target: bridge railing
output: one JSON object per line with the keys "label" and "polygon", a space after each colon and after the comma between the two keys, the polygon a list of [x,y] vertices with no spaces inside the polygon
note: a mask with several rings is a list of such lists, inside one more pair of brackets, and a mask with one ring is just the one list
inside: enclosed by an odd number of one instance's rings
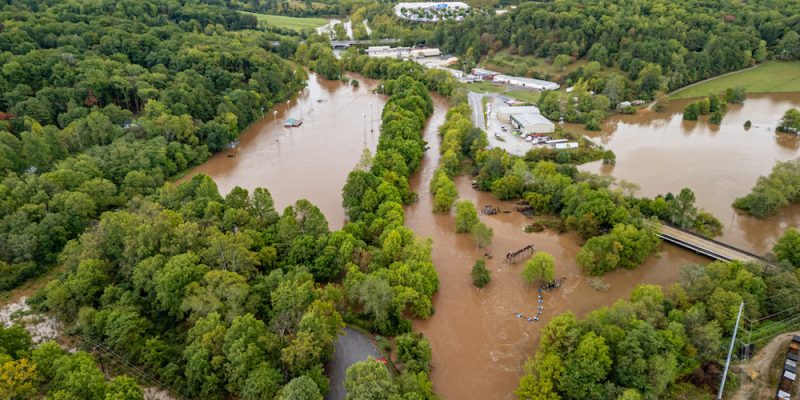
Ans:
{"label": "bridge railing", "polygon": [[681,232],[699,239],[705,241],[713,243],[717,245],[749,256],[762,261],[766,261],[763,257],[750,252],[745,250],[740,249],[725,243],[698,234],[675,226],[670,224],[664,223],[662,221],[662,225],[666,226]]}

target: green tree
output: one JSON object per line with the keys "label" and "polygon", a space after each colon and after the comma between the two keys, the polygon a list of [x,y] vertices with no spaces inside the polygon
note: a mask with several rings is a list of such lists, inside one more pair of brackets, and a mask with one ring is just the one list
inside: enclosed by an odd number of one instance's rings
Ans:
{"label": "green tree", "polygon": [[416,333],[406,333],[395,338],[395,343],[398,360],[403,363],[403,373],[423,372],[427,373],[430,367],[431,355],[430,345],[427,339],[420,334]]}
{"label": "green tree", "polygon": [[322,400],[323,397],[318,386],[313,379],[307,376],[303,375],[292,380],[282,388],[275,400]]}
{"label": "green tree", "polygon": [[484,258],[479,258],[475,263],[472,268],[471,275],[474,286],[481,288],[485,287],[490,281],[491,277],[490,271],[486,267],[486,262]]}
{"label": "green tree", "polygon": [[347,369],[345,380],[346,396],[346,400],[375,400],[390,399],[397,395],[397,388],[394,384],[386,366],[370,357],[368,360],[355,363]]}
{"label": "green tree", "polygon": [[456,233],[467,233],[471,231],[474,226],[480,222],[474,205],[471,201],[463,200],[456,203],[455,223]]}
{"label": "green tree", "polygon": [[773,247],[773,251],[776,257],[779,261],[785,261],[796,268],[800,268],[800,231],[794,228],[788,228],[781,236]]}
{"label": "green tree", "polygon": [[537,252],[534,256],[525,263],[522,272],[523,279],[529,284],[533,284],[536,280],[541,280],[544,284],[551,283],[555,280],[555,273],[554,269],[555,265],[555,260],[553,256],[545,252]]}
{"label": "green tree", "polygon": [[558,388],[569,398],[598,399],[606,398],[603,383],[607,378],[612,366],[612,361],[609,355],[609,349],[603,337],[597,336],[593,331],[583,336],[574,352],[566,359],[564,372]]}
{"label": "green tree", "polygon": [[553,61],[553,65],[557,67],[560,71],[564,71],[567,65],[571,63],[572,60],[570,56],[566,54],[560,54],[555,57]]}

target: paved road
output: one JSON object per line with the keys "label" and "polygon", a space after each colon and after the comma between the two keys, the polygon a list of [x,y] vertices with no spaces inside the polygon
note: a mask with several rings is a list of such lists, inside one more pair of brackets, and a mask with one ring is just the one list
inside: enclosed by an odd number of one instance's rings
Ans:
{"label": "paved road", "polygon": [[482,101],[484,95],[480,93],[469,92],[468,97],[469,104],[472,109],[472,119],[473,125],[482,129],[486,129],[484,118],[483,106]]}
{"label": "paved road", "polygon": [[356,362],[366,360],[370,355],[374,358],[379,358],[383,357],[368,335],[352,329],[348,327],[344,327],[344,334],[340,336],[335,344],[335,353],[333,359],[326,364],[325,369],[330,381],[329,393],[325,397],[326,400],[345,400],[345,395],[344,381],[347,368]]}
{"label": "paved road", "polygon": [[692,234],[667,225],[661,225],[661,237],[668,241],[676,240],[689,245],[683,247],[693,247],[694,250],[713,258],[725,260],[737,260],[746,262],[757,261],[761,260],[746,252],[737,250],[731,247],[726,246],[698,235]]}

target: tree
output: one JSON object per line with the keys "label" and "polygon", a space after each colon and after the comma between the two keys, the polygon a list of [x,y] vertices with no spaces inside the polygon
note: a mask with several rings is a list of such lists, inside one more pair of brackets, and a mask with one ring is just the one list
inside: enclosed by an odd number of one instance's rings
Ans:
{"label": "tree", "polygon": [[485,287],[491,280],[491,276],[490,272],[486,267],[486,262],[484,258],[479,258],[475,263],[472,269],[471,274],[472,280],[475,287],[481,288]]}
{"label": "tree", "polygon": [[570,398],[605,398],[604,393],[603,383],[611,369],[612,361],[609,355],[609,349],[603,337],[596,335],[593,331],[583,336],[574,352],[569,355],[566,360],[564,374],[559,386],[560,391]]}
{"label": "tree", "polygon": [[548,284],[554,282],[555,278],[555,273],[554,269],[555,265],[555,260],[553,256],[545,252],[537,252],[534,256],[525,263],[522,273],[523,278],[528,284],[532,284],[537,280],[541,280],[543,283]]}
{"label": "tree", "polygon": [[457,233],[467,233],[471,231],[474,226],[480,222],[475,207],[471,201],[463,200],[456,203],[455,225]]}
{"label": "tree", "polygon": [[796,268],[800,268],[800,231],[794,228],[788,228],[782,235],[775,244],[773,248],[776,258],[780,261],[785,261]]}
{"label": "tree", "polygon": [[144,397],[144,393],[141,387],[137,384],[135,380],[126,376],[116,376],[108,385],[105,394],[105,400],[142,400]]}
{"label": "tree", "polygon": [[431,350],[428,340],[418,333],[407,333],[396,337],[395,342],[398,360],[403,363],[403,372],[408,373],[423,372],[428,373],[431,359]]}
{"label": "tree", "polygon": [[553,65],[557,67],[560,71],[564,71],[567,65],[571,63],[572,60],[570,56],[566,54],[560,54],[555,57],[553,61]]}
{"label": "tree", "polygon": [[305,375],[292,379],[280,392],[276,398],[276,400],[322,400],[323,397],[318,386],[313,379]]}
{"label": "tree", "polygon": [[434,195],[434,202],[433,211],[439,213],[448,213],[452,207],[455,200],[458,196],[458,193],[454,183],[443,171],[437,176],[433,187],[436,189],[431,191]]}
{"label": "tree", "polygon": [[386,366],[382,363],[370,357],[365,361],[357,362],[347,369],[345,380],[346,395],[345,400],[377,400],[390,399],[397,394],[397,389],[393,382]]}
{"label": "tree", "polygon": [[780,132],[790,132],[795,133],[800,132],[800,110],[793,108],[785,112],[776,129]]}
{"label": "tree", "polygon": [[488,246],[492,243],[493,233],[493,229],[487,226],[483,222],[479,222],[473,226],[470,233],[477,244],[479,248],[484,248]]}
{"label": "tree", "polygon": [[37,392],[39,377],[35,364],[25,358],[17,360],[10,360],[0,363],[0,393],[2,393],[5,399],[14,400],[21,400],[34,398]]}

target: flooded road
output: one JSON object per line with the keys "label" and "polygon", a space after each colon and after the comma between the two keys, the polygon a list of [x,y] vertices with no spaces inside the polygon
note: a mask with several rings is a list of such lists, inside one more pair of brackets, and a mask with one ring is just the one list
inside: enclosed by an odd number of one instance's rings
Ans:
{"label": "flooded road", "polygon": [[[787,207],[775,216],[761,220],[738,212],[731,206],[735,199],[748,193],[760,175],[768,175],[776,161],[790,160],[800,156],[800,136],[777,134],[774,129],[785,111],[793,107],[800,107],[800,93],[750,94],[744,104],[731,104],[720,126],[709,125],[704,117],[699,121],[682,121],[682,110],[690,100],[673,101],[664,112],[642,111],[635,115],[623,115],[610,118],[604,123],[602,132],[588,132],[571,125],[568,129],[581,131],[616,153],[616,166],[604,166],[599,162],[585,165],[582,169],[609,175],[641,185],[640,195],[651,197],[668,192],[678,193],[682,187],[689,187],[695,192],[698,206],[714,214],[725,225],[723,235],[719,240],[758,254],[767,252],[787,227],[800,225],[800,205]],[[743,124],[749,119],[753,126],[747,131]]]}
{"label": "flooded road", "polygon": [[[379,133],[380,116],[386,97],[371,92],[380,82],[353,75],[360,83],[358,88],[336,81],[327,81],[310,72],[308,86],[298,97],[276,107],[277,115],[268,110],[266,116],[249,127],[241,136],[238,150],[218,152],[206,162],[192,170],[183,180],[201,172],[213,178],[224,196],[234,187],[239,186],[251,191],[257,187],[267,187],[272,194],[278,211],[304,197],[320,208],[328,220],[331,230],[340,229],[344,222],[344,213],[341,203],[341,192],[349,172],[355,167],[365,147],[374,153]],[[289,118],[302,119],[303,125],[295,128],[283,128],[283,122]],[[232,151],[235,157],[227,157]]]}
{"label": "flooded road", "polygon": [[[604,293],[592,289],[574,259],[580,248],[575,234],[525,233],[521,229],[531,221],[519,213],[481,216],[481,220],[494,230],[493,244],[488,251],[496,257],[486,263],[492,274],[492,281],[485,289],[476,289],[471,283],[470,270],[476,259],[488,250],[477,248],[470,236],[455,234],[453,216],[432,214],[432,199],[428,190],[428,183],[438,163],[439,140],[435,130],[444,120],[447,104],[443,99],[435,97],[435,111],[426,128],[425,137],[431,148],[427,153],[420,170],[410,180],[411,188],[419,194],[419,201],[406,209],[406,224],[419,235],[433,238],[433,260],[440,278],[440,288],[434,299],[435,314],[428,320],[414,322],[414,329],[424,333],[431,343],[433,352],[432,378],[436,392],[446,399],[513,399],[525,359],[534,353],[540,329],[556,314],[569,310],[581,316],[602,305],[610,305],[619,298],[627,296],[638,283],[649,283],[666,285],[677,279],[681,265],[708,262],[704,257],[664,244],[660,256],[651,256],[640,269],[619,271],[605,275],[603,280],[611,286]],[[568,278],[562,287],[544,295],[544,312],[540,321],[531,323],[514,316],[517,312],[530,316],[536,315],[537,290],[523,282],[521,275],[522,263],[507,265],[502,262],[507,252],[516,250],[533,243],[538,250],[552,254],[556,260],[556,276]],[[468,199],[480,207],[487,204],[495,205],[504,210],[511,210],[513,203],[496,200],[489,194],[472,190],[469,177],[462,176],[455,180],[462,200]]]}

